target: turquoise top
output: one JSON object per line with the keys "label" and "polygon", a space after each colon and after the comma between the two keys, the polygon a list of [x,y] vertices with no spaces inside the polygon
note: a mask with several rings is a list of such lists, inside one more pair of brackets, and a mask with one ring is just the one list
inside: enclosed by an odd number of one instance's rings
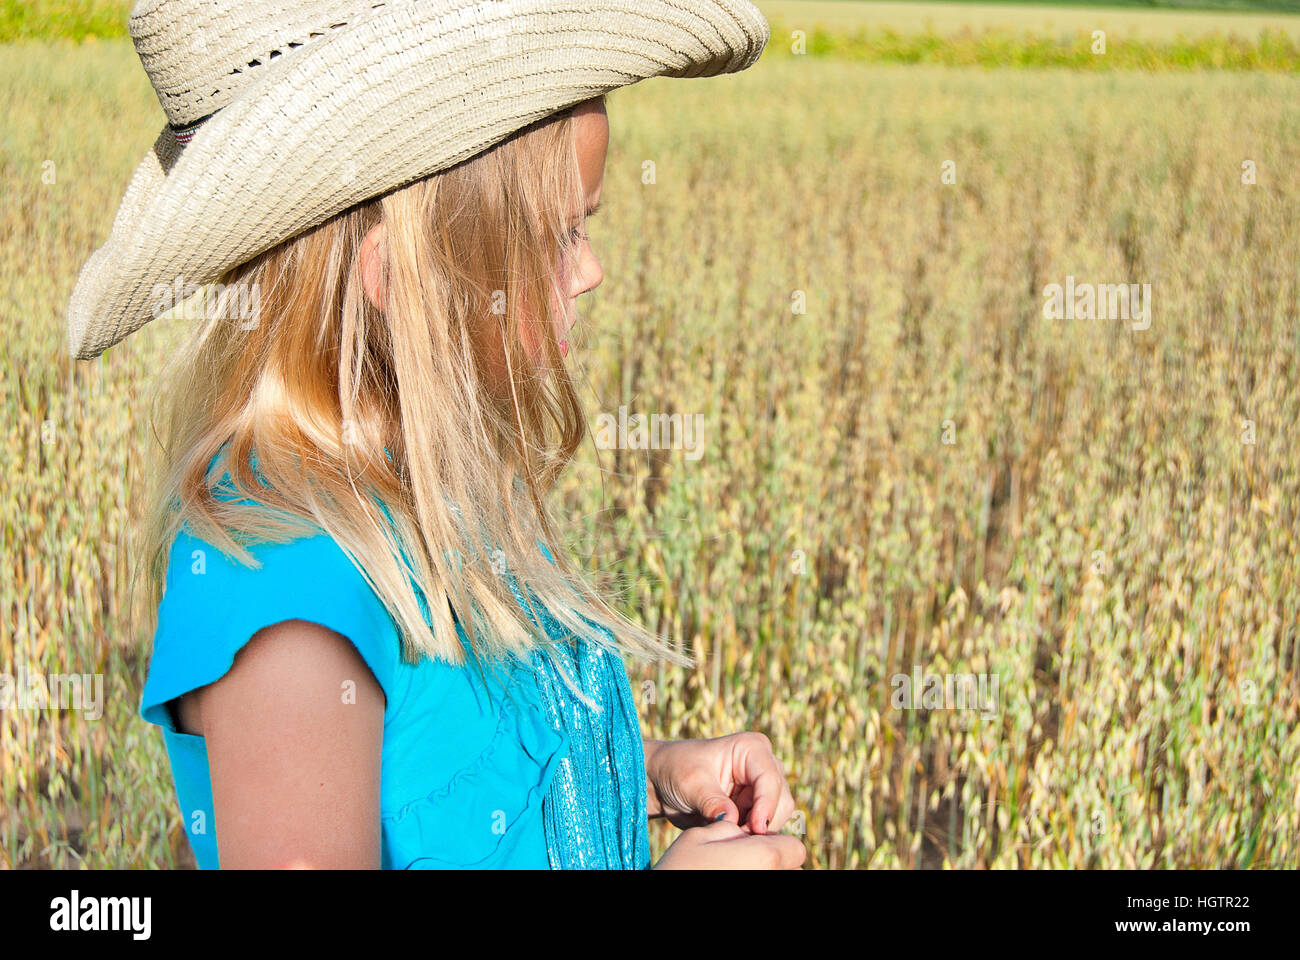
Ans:
{"label": "turquoise top", "polygon": [[[173,543],[139,715],[162,728],[180,808],[199,868],[219,867],[215,820],[205,740],[177,730],[167,703],[186,692],[216,681],[230,669],[237,651],[261,628],[291,618],[321,623],[348,638],[368,665],[385,696],[380,794],[381,868],[646,868],[649,864],[644,757],[629,680],[620,658],[581,638],[566,645],[567,671],[603,709],[597,714],[575,697],[541,654],[534,655],[527,670],[518,662],[500,673],[423,658],[416,666],[402,661],[398,629],[379,599],[334,540],[323,533],[284,544],[262,543],[247,547],[262,565],[249,569],[182,527]],[[547,632],[558,639],[560,627],[543,613]]]}

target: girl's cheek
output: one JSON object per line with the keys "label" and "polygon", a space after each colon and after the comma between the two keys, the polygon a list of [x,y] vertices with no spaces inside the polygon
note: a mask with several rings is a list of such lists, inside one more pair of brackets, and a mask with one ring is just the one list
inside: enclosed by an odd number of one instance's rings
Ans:
{"label": "girl's cheek", "polygon": [[519,327],[522,343],[529,358],[535,361],[541,347],[541,343],[536,318],[527,300],[522,305],[523,315]]}
{"label": "girl's cheek", "polygon": [[[544,318],[537,316],[525,301],[524,307],[525,317],[520,324],[520,335],[526,352],[531,361],[536,364],[543,361],[544,329]],[[568,309],[566,301],[561,292],[567,285],[562,262],[557,267],[551,287],[552,315],[555,319],[555,334],[557,341],[561,342],[561,355],[567,355],[567,346],[564,342],[568,320]]]}
{"label": "girl's cheek", "polygon": [[536,329],[537,325],[535,319],[530,316],[520,325],[521,335],[525,349],[530,358],[535,358],[540,346],[540,340]]}
{"label": "girl's cheek", "polygon": [[542,321],[531,316],[526,322],[521,325],[521,336],[527,355],[534,364],[541,361],[543,349]]}
{"label": "girl's cheek", "polygon": [[[531,314],[526,322],[521,325],[521,333],[527,353],[534,362],[540,362],[543,353],[544,319]],[[562,355],[567,355],[567,345],[564,341],[568,316],[566,304],[561,300],[559,281],[552,286],[552,311],[557,327],[555,334],[560,346]]]}

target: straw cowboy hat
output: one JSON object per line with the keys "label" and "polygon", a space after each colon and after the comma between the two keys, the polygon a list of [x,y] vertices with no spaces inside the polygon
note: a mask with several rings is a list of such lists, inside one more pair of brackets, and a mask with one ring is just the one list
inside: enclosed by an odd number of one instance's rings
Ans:
{"label": "straw cowboy hat", "polygon": [[741,71],[756,62],[770,37],[766,18],[747,0],[151,0],[140,0],[129,18],[129,32],[168,121],[129,183],[106,243],[84,264],[68,305],[68,352],[77,359],[91,359],[146,324],[157,311],[158,287],[210,283],[235,266],[353,205],[468,159],[536,120],[610,90],[655,76],[700,77]]}

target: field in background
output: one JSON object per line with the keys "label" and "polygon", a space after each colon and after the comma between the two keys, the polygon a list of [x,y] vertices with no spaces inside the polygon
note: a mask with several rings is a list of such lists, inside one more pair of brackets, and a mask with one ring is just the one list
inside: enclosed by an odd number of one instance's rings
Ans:
{"label": "field in background", "polygon": [[[759,0],[772,25],[771,54],[796,53],[872,62],[997,67],[1050,66],[1089,71],[1234,69],[1300,73],[1300,4],[1294,0],[1208,0],[1209,5],[1230,7],[1207,12],[1172,9],[1186,4],[1166,2],[1142,9],[1121,6],[1091,9],[1071,4],[1023,4],[989,5],[961,2],[858,2],[854,0]],[[0,43],[20,39],[68,39],[84,42],[126,37],[126,17],[132,5],[124,0],[44,0],[34,3],[0,0]]]}
{"label": "field in background", "polygon": [[771,56],[813,56],[869,62],[990,67],[1054,67],[1090,71],[1242,70],[1300,73],[1300,16],[1281,14],[1197,13],[1164,10],[1088,9],[1065,6],[990,6],[960,3],[786,2],[763,3],[772,29]]}
{"label": "field in background", "polygon": [[129,0],[0,0],[0,43],[20,38],[50,39],[55,38],[82,40],[87,37],[98,38],[127,37],[126,22],[134,3]]}
{"label": "field in background", "polygon": [[[701,659],[694,671],[629,665],[648,735],[664,738],[760,729],[769,734],[792,780],[813,866],[1294,866],[1300,844],[1300,611],[1298,322],[1300,79],[1267,73],[1105,74],[883,66],[776,56],[745,76],[650,83],[612,93],[604,208],[590,229],[607,277],[590,298],[572,358],[591,380],[590,411],[702,414],[706,431],[700,460],[675,450],[607,452],[606,510],[589,448],[557,492],[579,549],[632,585],[626,607],[648,624],[692,643]],[[128,629],[125,579],[152,449],[144,406],[151,371],[178,328],[158,323],[88,365],[64,359],[63,307],[80,263],[105,236],[123,186],[163,119],[128,43],[113,40],[54,55],[30,45],[0,56],[0,318],[10,332],[0,349],[0,431],[9,472],[0,504],[0,670],[104,674],[105,715],[13,710],[0,713],[0,865],[135,867],[189,862],[160,732],[136,718],[150,640]],[[1042,289],[1066,281],[1152,284],[1150,329],[1115,320],[1044,320]],[[892,678],[913,672],[997,675],[1000,696],[992,712],[895,708]],[[656,824],[658,851],[672,831]]]}
{"label": "field in background", "polygon": [[1255,38],[1264,29],[1281,29],[1293,37],[1300,36],[1300,5],[1291,4],[1289,8],[1261,10],[1264,5],[1246,4],[1242,9],[1214,10],[1156,8],[1123,5],[1051,3],[999,4],[952,2],[863,2],[857,0],[756,0],[756,4],[770,20],[780,20],[793,26],[818,23],[834,31],[850,31],[862,28],[890,29],[902,34],[932,31],[939,34],[953,34],[965,29],[976,32],[993,27],[1046,35],[1072,35],[1102,28],[1112,40],[1143,39],[1171,39],[1181,34],[1188,37],[1219,33]]}
{"label": "field in background", "polygon": [[[1300,0],[1134,0],[1099,3],[1031,3],[925,2],[858,0],[756,0],[756,5],[771,19],[805,29],[815,23],[835,32],[885,28],[903,34],[932,32],[941,36],[994,29],[1061,37],[1103,29],[1112,40],[1160,39],[1221,33],[1255,39],[1263,29],[1281,30],[1293,37],[1300,36]],[[126,37],[126,20],[134,2],[123,0],[0,0],[0,43],[24,37],[47,39],[62,37],[73,39]]]}

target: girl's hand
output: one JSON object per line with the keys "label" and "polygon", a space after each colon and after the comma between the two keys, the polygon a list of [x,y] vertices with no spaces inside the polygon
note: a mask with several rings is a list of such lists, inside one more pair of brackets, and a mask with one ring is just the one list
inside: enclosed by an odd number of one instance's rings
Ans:
{"label": "girl's hand", "polygon": [[761,733],[748,731],[709,740],[651,741],[646,752],[647,777],[656,794],[648,803],[649,816],[664,816],[676,826],[684,828],[710,824],[721,815],[744,834],[757,835],[775,833],[794,811],[794,803],[781,762],[774,756],[769,739]]}
{"label": "girl's hand", "polygon": [[728,821],[719,821],[708,825],[684,830],[652,869],[770,869],[799,870],[806,857],[806,850],[798,837],[788,835],[752,836]]}

